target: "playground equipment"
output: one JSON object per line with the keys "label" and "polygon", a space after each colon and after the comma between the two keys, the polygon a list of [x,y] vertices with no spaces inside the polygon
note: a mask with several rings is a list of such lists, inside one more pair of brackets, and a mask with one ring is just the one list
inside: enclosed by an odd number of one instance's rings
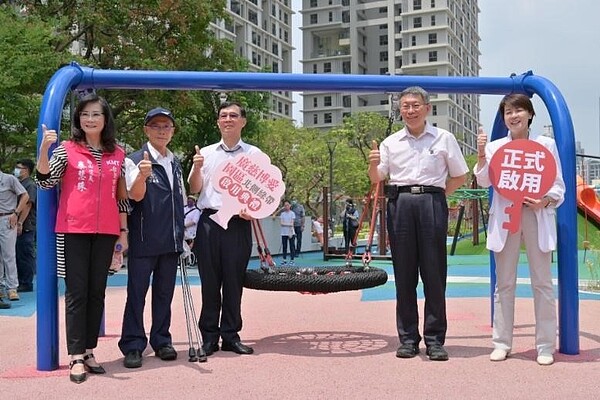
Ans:
{"label": "playground equipment", "polygon": [[600,227],[600,200],[596,194],[594,188],[586,184],[581,177],[577,176],[577,205],[580,211],[585,215],[586,219],[589,218],[593,220]]}
{"label": "playground equipment", "polygon": [[[409,86],[417,85],[432,93],[495,94],[523,93],[530,96],[537,94],[547,106],[555,133],[557,145],[561,150],[562,171],[566,186],[565,200],[557,214],[559,249],[558,253],[559,351],[566,354],[579,354],[579,325],[576,217],[575,146],[573,123],[564,97],[552,82],[531,72],[507,77],[470,77],[309,74],[284,74],[266,73],[116,70],[97,70],[72,63],[57,71],[48,83],[41,106],[38,133],[38,146],[42,136],[42,124],[59,131],[61,124],[62,111],[67,94],[72,90],[99,89],[213,90],[218,91],[245,90],[279,91],[316,91],[385,93],[398,92]],[[38,213],[38,254],[43,255],[37,258],[37,369],[46,371],[58,369],[58,290],[56,270],[56,256],[54,228],[57,205],[57,190],[38,192],[38,207],[45,212]],[[491,136],[492,140],[506,135],[506,128],[502,121],[502,117],[497,114]],[[494,263],[492,256],[490,260],[493,278]]]}

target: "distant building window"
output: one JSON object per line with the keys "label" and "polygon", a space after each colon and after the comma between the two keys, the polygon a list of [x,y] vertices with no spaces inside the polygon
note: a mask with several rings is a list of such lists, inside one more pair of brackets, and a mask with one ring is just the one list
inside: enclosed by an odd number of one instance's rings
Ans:
{"label": "distant building window", "polygon": [[416,46],[416,37],[417,36],[413,35],[411,37],[411,46]]}
{"label": "distant building window", "polygon": [[314,74],[318,73],[317,64],[313,64],[313,72]]}
{"label": "distant building window", "polygon": [[318,14],[311,14],[310,17],[310,24],[317,24],[318,22]]}
{"label": "distant building window", "polygon": [[332,122],[332,113],[325,113],[324,116],[324,123],[329,124],[333,123]]}
{"label": "distant building window", "polygon": [[437,42],[437,33],[430,33],[428,36],[428,43],[431,44],[436,44]]}
{"label": "distant building window", "polygon": [[380,75],[387,75],[389,71],[387,67],[382,67],[384,68],[380,68]]}
{"label": "distant building window", "polygon": [[436,24],[436,17],[437,16],[433,15],[431,17],[431,26],[435,26]]}
{"label": "distant building window", "polygon": [[436,7],[436,3],[435,0],[431,0],[431,8],[435,8]]}
{"label": "distant building window", "polygon": [[329,12],[328,15],[328,20],[329,22],[333,22],[333,12]]}
{"label": "distant building window", "polygon": [[379,25],[379,30],[386,30],[387,28],[387,24],[383,24]]}
{"label": "distant building window", "polygon": [[350,15],[349,11],[342,11],[342,22],[345,23],[349,23],[350,21]]}
{"label": "distant building window", "polygon": [[413,28],[421,28],[422,26],[422,18],[420,17],[415,17],[413,20]]}
{"label": "distant building window", "polygon": [[272,72],[277,73],[279,72],[279,65],[277,61],[273,61],[272,64]]}
{"label": "distant building window", "polygon": [[313,107],[316,108],[318,107],[318,99],[317,97],[313,97]]}
{"label": "distant building window", "polygon": [[256,25],[258,25],[258,17],[256,12],[251,10],[249,10],[248,13],[248,20],[252,23]]}
{"label": "distant building window", "polygon": [[326,73],[330,73],[331,71],[331,64],[330,62],[326,62],[325,64],[324,62],[323,68],[323,72]]}
{"label": "distant building window", "polygon": [[278,44],[277,43],[273,43],[272,46],[272,53],[278,56],[279,54],[278,48]]}
{"label": "distant building window", "polygon": [[432,114],[433,116],[437,116],[438,112],[437,114],[437,105],[432,105]]}
{"label": "distant building window", "polygon": [[386,35],[380,35],[379,38],[379,44],[383,46],[388,44],[388,36]]}
{"label": "distant building window", "polygon": [[330,96],[325,96],[324,99],[324,106],[327,107],[331,107],[332,103],[332,97]]}
{"label": "distant building window", "polygon": [[379,58],[381,62],[389,61],[388,60],[388,53],[387,51],[383,51],[379,53]]}
{"label": "distant building window", "polygon": [[313,114],[313,124],[317,125],[318,123],[318,114]]}
{"label": "distant building window", "polygon": [[342,97],[343,107],[348,108],[352,107],[351,106],[351,97],[350,95],[346,95]]}
{"label": "distant building window", "polygon": [[318,5],[318,0],[311,0],[310,3],[310,7],[317,7]]}
{"label": "distant building window", "polygon": [[379,9],[379,13],[382,14],[387,14],[387,7],[380,7]]}
{"label": "distant building window", "polygon": [[422,9],[422,5],[421,0],[413,0],[413,9],[416,10],[420,10]]}
{"label": "distant building window", "polygon": [[342,64],[342,73],[345,74],[350,74],[351,72],[351,63],[348,61],[344,61]]}
{"label": "distant building window", "polygon": [[417,57],[416,53],[412,53],[411,58],[411,62],[412,64],[416,64],[417,62]]}
{"label": "distant building window", "polygon": [[438,61],[437,51],[430,51],[429,54],[429,62],[434,62]]}

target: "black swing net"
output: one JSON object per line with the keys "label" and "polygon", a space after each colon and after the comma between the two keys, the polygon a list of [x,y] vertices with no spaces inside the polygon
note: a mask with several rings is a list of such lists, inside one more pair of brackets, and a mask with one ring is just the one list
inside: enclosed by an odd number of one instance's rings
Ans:
{"label": "black swing net", "polygon": [[359,225],[345,258],[345,264],[341,266],[287,267],[277,267],[267,246],[260,221],[252,220],[252,226],[257,244],[257,251],[260,263],[260,269],[247,269],[244,286],[251,289],[275,291],[295,291],[315,294],[357,290],[374,287],[385,284],[388,278],[386,270],[370,266],[372,245],[376,220],[378,211],[376,197],[378,196],[380,183],[372,186],[371,190],[366,198],[366,209],[371,206],[371,224],[366,246],[362,257],[360,266],[353,266],[352,259],[358,236],[364,222],[364,212],[360,218]]}

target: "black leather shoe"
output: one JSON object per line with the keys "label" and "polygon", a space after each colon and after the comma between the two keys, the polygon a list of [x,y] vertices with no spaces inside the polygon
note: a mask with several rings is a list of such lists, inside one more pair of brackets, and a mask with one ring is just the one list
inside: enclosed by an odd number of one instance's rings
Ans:
{"label": "black leather shoe", "polygon": [[253,354],[254,352],[253,348],[245,345],[238,341],[239,342],[228,343],[230,342],[223,342],[221,349],[224,351],[231,351],[241,355],[249,354]]}
{"label": "black leather shoe", "polygon": [[429,357],[430,360],[435,361],[447,361],[449,358],[447,351],[445,350],[443,346],[439,345],[434,345],[427,347],[426,353]]}
{"label": "black leather shoe", "polygon": [[396,357],[401,358],[412,358],[419,354],[419,348],[417,344],[409,343],[405,343],[407,344],[403,344],[397,349],[396,356]]}
{"label": "black leather shoe", "polygon": [[93,353],[89,353],[91,354],[86,354],[84,357],[84,363],[87,371],[93,374],[105,374],[106,372],[104,368],[100,365],[93,366],[88,364],[88,360],[94,359],[94,357]]}
{"label": "black leather shoe", "polygon": [[124,360],[124,367],[129,368],[138,368],[142,366],[142,355],[141,351],[137,350],[134,350],[127,353]]}
{"label": "black leather shoe", "polygon": [[71,373],[71,372],[73,368],[76,364],[84,364],[84,360],[82,359],[75,359],[70,362],[69,367],[70,372],[69,376],[71,381],[78,384],[84,382],[87,378],[87,376],[85,372],[84,372],[80,374],[75,374]]}
{"label": "black leather shoe", "polygon": [[155,352],[155,355],[164,361],[169,361],[176,360],[177,356],[177,352],[176,351],[172,346],[173,345],[167,345],[163,347],[162,347]]}
{"label": "black leather shoe", "polygon": [[204,351],[206,356],[210,356],[216,352],[219,351],[219,347],[218,343],[214,342],[206,342],[204,343],[203,343],[202,347]]}

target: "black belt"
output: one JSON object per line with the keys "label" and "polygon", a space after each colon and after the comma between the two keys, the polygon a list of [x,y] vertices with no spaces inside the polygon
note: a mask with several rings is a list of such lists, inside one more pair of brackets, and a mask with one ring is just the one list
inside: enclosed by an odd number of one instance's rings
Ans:
{"label": "black belt", "polygon": [[[200,211],[202,211],[202,215],[207,214],[205,215],[210,215],[214,214],[218,212],[218,210],[209,208],[205,208]],[[233,215],[231,218],[231,219],[242,218],[238,216],[240,215]]]}
{"label": "black belt", "polygon": [[445,189],[435,186],[415,185],[407,186],[389,185],[385,185],[384,190],[385,197],[391,199],[395,199],[399,193],[421,194],[428,193],[445,193]]}
{"label": "black belt", "polygon": [[0,217],[4,216],[8,216],[13,214],[15,212],[13,211],[5,213],[0,213]]}

